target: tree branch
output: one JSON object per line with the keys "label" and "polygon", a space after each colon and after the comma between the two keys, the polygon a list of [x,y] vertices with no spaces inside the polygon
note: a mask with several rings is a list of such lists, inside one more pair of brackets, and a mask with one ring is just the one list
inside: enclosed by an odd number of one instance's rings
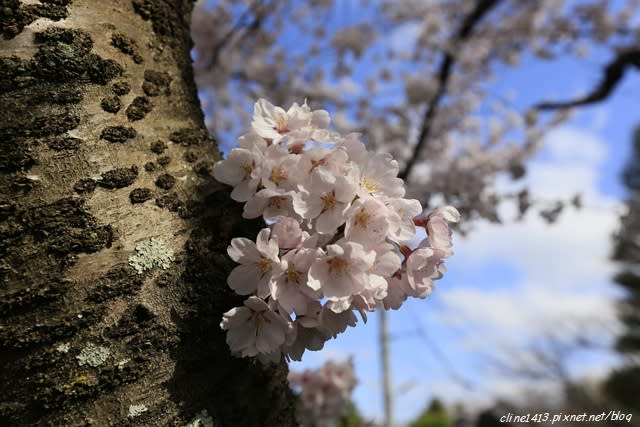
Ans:
{"label": "tree branch", "polygon": [[[261,0],[257,0],[242,14],[235,25],[224,35],[220,39],[213,48],[213,52],[210,59],[207,69],[212,69],[218,63],[218,59],[222,50],[230,41],[233,36],[242,29],[246,30],[245,34],[241,36],[243,38],[256,31],[260,28],[262,21],[265,17],[261,11],[267,10],[263,1]],[[253,14],[255,15],[250,22],[244,22]]]}
{"label": "tree branch", "polygon": [[[407,179],[417,160],[419,152],[422,150],[431,131],[432,123],[443,96],[445,95],[452,68],[455,63],[455,56],[449,52],[446,52],[437,74],[438,85],[438,89],[434,97],[430,100],[424,115],[419,136],[412,155],[409,158],[404,170],[400,172],[399,177],[404,180]],[[478,0],[475,8],[464,20],[454,37],[455,42],[461,42],[468,39],[474,28],[487,13],[501,1],[499,0]]]}
{"label": "tree branch", "polygon": [[620,53],[604,68],[604,75],[599,84],[587,95],[574,100],[559,102],[545,102],[537,104],[532,108],[540,110],[545,110],[562,109],[592,104],[605,100],[611,94],[622,79],[628,67],[634,66],[640,69],[640,49],[630,49]]}

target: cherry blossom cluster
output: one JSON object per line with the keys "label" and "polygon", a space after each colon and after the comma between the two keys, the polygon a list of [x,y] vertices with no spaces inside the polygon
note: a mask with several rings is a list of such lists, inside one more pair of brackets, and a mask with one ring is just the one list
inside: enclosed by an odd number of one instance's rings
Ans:
{"label": "cherry blossom cluster", "polygon": [[[266,360],[277,361],[283,356],[299,361],[305,349],[320,350],[327,340],[356,324],[355,310],[366,322],[366,314],[380,306],[397,309],[408,296],[424,298],[432,292],[434,280],[443,276],[445,259],[452,255],[449,222],[458,222],[459,214],[454,207],[440,208],[423,218],[420,201],[405,198],[404,182],[397,177],[399,164],[388,154],[368,152],[356,133],[344,136],[328,130],[329,114],[323,110],[312,111],[306,104],[295,104],[287,111],[262,99],[255,104],[251,129],[238,139],[239,146],[214,165],[214,175],[217,180],[233,187],[231,198],[244,203],[243,218],[262,217],[268,225],[260,231],[255,242],[245,238],[234,238],[228,249],[229,256],[239,264],[229,275],[227,283],[239,295],[248,296],[243,306],[234,308],[225,313],[220,327],[227,331],[227,342],[232,352],[243,357],[259,356]],[[412,250],[406,243],[415,237],[416,225],[426,229],[427,237]]]}
{"label": "cherry blossom cluster", "polygon": [[290,371],[288,378],[291,387],[299,396],[297,412],[298,420],[302,426],[327,427],[332,427],[336,418],[346,415],[348,408],[348,403],[351,399],[351,394],[357,382],[355,377],[352,359],[340,363],[330,360],[321,367],[313,370],[305,370],[301,372]]}

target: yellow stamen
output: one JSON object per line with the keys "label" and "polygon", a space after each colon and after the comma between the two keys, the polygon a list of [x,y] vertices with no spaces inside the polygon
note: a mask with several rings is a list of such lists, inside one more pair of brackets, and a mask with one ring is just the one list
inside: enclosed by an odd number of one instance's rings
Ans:
{"label": "yellow stamen", "polygon": [[283,134],[289,132],[288,125],[288,121],[286,115],[285,116],[281,115],[276,120],[276,125],[274,128],[278,133]]}
{"label": "yellow stamen", "polygon": [[321,197],[323,204],[323,211],[325,211],[334,207],[335,206],[337,202],[334,192],[333,191],[330,193],[328,193]]}
{"label": "yellow stamen", "polygon": [[370,181],[366,176],[362,178],[361,183],[362,187],[364,187],[369,193],[373,193],[378,192],[380,189],[379,183],[378,185],[377,183]]}
{"label": "yellow stamen", "polygon": [[270,178],[270,180],[277,184],[278,185],[284,180],[287,178],[287,174],[285,170],[284,169],[279,167],[280,168],[274,168],[271,173]]}
{"label": "yellow stamen", "polygon": [[342,258],[334,257],[327,262],[329,266],[329,273],[332,274],[338,275],[339,274],[344,274],[344,273],[347,268],[347,263]]}
{"label": "yellow stamen", "polygon": [[265,258],[261,258],[260,260],[256,262],[256,265],[260,271],[260,277],[262,277],[271,270],[271,264],[272,264],[271,260]]}
{"label": "yellow stamen", "polygon": [[369,224],[371,219],[371,216],[366,210],[362,209],[356,213],[355,218],[355,224],[363,228],[367,228],[368,224]]}
{"label": "yellow stamen", "polygon": [[286,271],[287,282],[297,284],[299,283],[300,273],[296,270],[292,264],[290,265],[289,265]]}
{"label": "yellow stamen", "polygon": [[283,202],[283,198],[279,197],[274,197],[269,200],[268,206],[273,208],[280,209]]}
{"label": "yellow stamen", "polygon": [[249,163],[243,165],[244,177],[244,179],[247,179],[251,174],[255,168],[255,161],[252,161],[249,165]]}

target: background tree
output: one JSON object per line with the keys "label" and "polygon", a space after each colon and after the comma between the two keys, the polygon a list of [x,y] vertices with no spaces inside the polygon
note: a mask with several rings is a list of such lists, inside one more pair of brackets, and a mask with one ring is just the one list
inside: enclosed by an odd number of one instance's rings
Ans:
{"label": "background tree", "polygon": [[40,2],[4,1],[0,10],[0,27],[4,39],[0,43],[0,219],[0,426],[77,425],[120,426],[126,425],[181,426],[199,419],[199,425],[228,426],[294,426],[294,407],[284,364],[268,366],[231,356],[219,325],[222,313],[240,302],[227,287],[226,278],[232,266],[225,250],[233,236],[255,237],[256,224],[240,220],[239,207],[210,176],[211,165],[220,157],[204,126],[192,76],[189,29],[191,1],[142,1],[44,0]]}
{"label": "background tree", "polygon": [[429,405],[416,420],[409,424],[409,427],[453,427],[453,422],[450,417],[441,401],[435,397],[429,404]]}
{"label": "background tree", "polygon": [[[362,132],[370,149],[390,152],[398,160],[411,197],[419,198],[426,210],[443,202],[457,207],[469,225],[475,217],[500,221],[497,209],[499,200],[513,199],[524,212],[532,203],[526,188],[512,194],[503,194],[495,187],[496,177],[506,175],[519,180],[526,172],[525,162],[539,147],[547,130],[568,118],[568,108],[601,101],[611,93],[628,69],[639,65],[637,21],[632,20],[639,2],[478,0],[422,1],[321,0],[305,2],[291,0],[201,1],[197,5],[193,29],[196,79],[202,94],[209,127],[214,134],[237,134],[247,122],[251,106],[257,97],[266,97],[279,106],[307,98],[312,108],[329,108],[338,130]],[[550,63],[567,56],[585,58],[592,49],[612,59],[603,68],[602,76],[584,96],[556,102],[544,98],[518,108],[507,93],[495,93],[496,77],[530,58]],[[546,218],[555,219],[562,207],[543,208]]]}
{"label": "background tree", "polygon": [[629,192],[629,196],[627,200],[627,212],[622,216],[619,232],[614,236],[615,244],[613,259],[622,263],[622,271],[615,276],[615,281],[624,291],[625,295],[619,304],[619,317],[624,329],[616,344],[616,348],[624,358],[625,364],[614,371],[608,379],[606,386],[608,393],[621,403],[635,411],[640,410],[640,397],[637,392],[640,382],[640,127],[637,127],[633,135],[631,158],[623,173],[623,181]]}

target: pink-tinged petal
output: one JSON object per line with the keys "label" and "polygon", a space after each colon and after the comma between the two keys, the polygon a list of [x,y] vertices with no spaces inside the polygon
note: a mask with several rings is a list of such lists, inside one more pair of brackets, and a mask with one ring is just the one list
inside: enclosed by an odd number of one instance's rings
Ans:
{"label": "pink-tinged petal", "polygon": [[302,214],[303,218],[310,219],[316,218],[322,213],[323,205],[322,200],[318,197],[311,197],[304,201],[304,214]]}
{"label": "pink-tinged petal", "polygon": [[280,248],[296,248],[303,238],[299,222],[290,217],[281,217],[277,223],[272,227],[272,236],[276,238]]}
{"label": "pink-tinged petal", "polygon": [[399,256],[394,252],[390,251],[385,253],[378,255],[373,268],[375,272],[381,275],[386,277],[390,277],[394,273],[400,269],[401,265],[401,261]]}
{"label": "pink-tinged petal", "polygon": [[256,293],[258,297],[266,299],[270,294],[270,284],[272,280],[272,271],[260,278],[256,285]]}
{"label": "pink-tinged petal", "polygon": [[415,225],[413,219],[422,213],[422,206],[418,200],[410,199],[390,198],[384,202],[388,205],[391,212],[396,214],[390,217],[390,221],[392,225],[390,229],[390,237],[400,241],[404,240],[408,240],[414,237],[415,233]]}
{"label": "pink-tinged petal", "polygon": [[[293,205],[294,212],[304,218],[312,218],[315,216],[311,216],[309,212],[310,208],[308,201],[309,199],[309,193],[305,190],[299,187],[299,191],[294,194],[292,203]],[[316,216],[320,213],[320,209],[318,209]],[[319,202],[317,207],[321,208]]]}
{"label": "pink-tinged petal", "polygon": [[353,199],[357,193],[358,187],[359,175],[357,167],[352,167],[349,171],[348,175],[345,177],[341,176],[337,177],[335,187],[335,195],[337,200],[341,202],[349,204]]}
{"label": "pink-tinged petal", "polygon": [[403,283],[404,280],[406,280],[406,276],[402,279],[394,277],[388,279],[388,283],[387,294],[383,301],[385,309],[398,309],[403,304],[407,297],[405,289],[408,285]]}
{"label": "pink-tinged petal", "polygon": [[327,234],[335,232],[345,221],[345,217],[344,213],[346,209],[346,205],[339,203],[333,209],[329,209],[324,212],[317,218],[316,223],[316,228],[317,232],[323,234]]}
{"label": "pink-tinged petal", "polygon": [[326,305],[329,309],[335,313],[341,313],[351,308],[352,297],[348,296],[350,297],[346,297],[328,301]]}
{"label": "pink-tinged petal", "polygon": [[228,311],[223,314],[223,319],[220,325],[221,328],[225,330],[232,328],[237,327],[247,322],[253,312],[245,307],[234,307]]}
{"label": "pink-tinged petal", "polygon": [[432,215],[437,215],[441,216],[446,220],[450,222],[458,222],[461,217],[460,213],[454,207],[450,206],[447,206],[436,209]]}
{"label": "pink-tinged petal", "polygon": [[235,186],[230,195],[231,198],[235,201],[242,202],[246,202],[249,198],[255,194],[259,180],[255,179],[254,180],[244,181]]}
{"label": "pink-tinged petal", "polygon": [[264,138],[259,135],[252,129],[246,133],[242,135],[238,139],[238,145],[242,148],[249,150],[253,150],[258,149],[261,153],[265,151],[267,147],[267,143]]}
{"label": "pink-tinged petal", "polygon": [[265,258],[278,262],[279,260],[278,256],[279,250],[276,239],[270,239],[271,230],[268,228],[263,228],[259,233],[256,240],[256,246],[258,250]]}
{"label": "pink-tinged petal", "polygon": [[290,130],[298,129],[299,128],[309,126],[311,118],[311,114],[310,109],[305,103],[301,107],[295,102],[289,109],[286,114],[288,119],[288,126]]}
{"label": "pink-tinged petal", "polygon": [[269,308],[266,302],[258,297],[253,296],[248,298],[248,299],[244,301],[244,305],[252,310],[257,312],[261,312],[269,309]]}
{"label": "pink-tinged petal", "polygon": [[431,294],[435,288],[435,284],[429,279],[425,279],[416,290],[417,291],[410,296],[413,296],[419,298],[425,298]]}
{"label": "pink-tinged petal", "polygon": [[264,211],[266,206],[269,201],[269,198],[263,196],[265,195],[260,193],[263,189],[252,197],[247,200],[244,206],[242,217],[248,219],[252,219],[260,217]]}
{"label": "pink-tinged petal", "polygon": [[348,326],[356,326],[357,320],[352,311],[348,310],[341,313],[335,313],[326,307],[324,307],[320,315],[321,323],[321,328],[330,336],[335,337],[340,333],[344,332]]}
{"label": "pink-tinged petal", "polygon": [[215,177],[217,181],[230,185],[235,185],[243,180],[245,173],[242,168],[236,166],[229,162],[229,160],[222,160],[215,163],[213,167],[214,178]]}
{"label": "pink-tinged petal", "polygon": [[325,167],[319,166],[314,169],[311,175],[311,187],[314,191],[319,190],[323,190],[325,191],[331,189],[334,185],[337,178],[329,169]]}
{"label": "pink-tinged petal", "polygon": [[248,349],[255,348],[255,330],[249,322],[247,325],[231,329],[227,332],[226,341],[231,351],[237,353]]}
{"label": "pink-tinged petal", "polygon": [[307,286],[316,291],[321,289],[323,284],[322,279],[328,276],[328,272],[329,268],[325,262],[319,261],[310,266],[308,279]]}
{"label": "pink-tinged petal", "polygon": [[330,118],[329,113],[325,110],[316,110],[311,113],[311,125],[314,127],[323,129],[328,127],[330,123]]}
{"label": "pink-tinged petal", "polygon": [[223,319],[220,326],[223,330],[228,330],[226,338],[226,342],[233,353],[246,353],[248,349],[250,354],[252,348],[255,356],[255,328],[251,319],[253,311],[245,307],[236,307],[223,314]]}
{"label": "pink-tinged petal", "polygon": [[288,284],[272,282],[271,293],[273,297],[282,307],[287,313],[296,313],[296,315],[304,315],[307,309],[309,298],[299,290],[297,286]]}
{"label": "pink-tinged petal", "polygon": [[253,119],[251,125],[255,132],[263,138],[273,139],[275,143],[282,138],[281,131],[287,130],[287,120],[288,120],[286,112],[281,108],[273,105],[264,99],[260,99],[254,106]]}
{"label": "pink-tinged petal", "polygon": [[363,246],[359,243],[350,241],[343,241],[344,252],[350,259],[352,267],[353,266],[360,271],[365,271],[373,267],[376,257],[375,251],[371,250],[365,250]]}
{"label": "pink-tinged petal", "polygon": [[239,263],[243,263],[254,262],[260,259],[260,254],[257,249],[256,244],[252,241],[246,238],[233,238],[231,243],[227,250],[230,257],[235,261]]}
{"label": "pink-tinged petal", "polygon": [[340,274],[328,274],[323,284],[322,289],[325,296],[326,297],[332,300],[350,296],[361,291],[364,287],[364,283],[354,282],[352,275]]}
{"label": "pink-tinged petal", "polygon": [[260,274],[260,270],[256,265],[251,263],[252,264],[246,264],[240,265],[233,269],[228,277],[227,282],[231,289],[240,295],[247,295],[256,291],[257,280]]}
{"label": "pink-tinged petal", "polygon": [[373,244],[381,242],[385,240],[389,228],[388,207],[374,197],[366,196],[355,201],[345,213],[346,220],[345,231],[345,235],[348,239],[365,244]]}
{"label": "pink-tinged petal", "polygon": [[[271,353],[279,349],[284,344],[285,340],[286,324],[284,324],[281,318],[275,319],[276,314],[272,312],[266,312],[265,317],[262,321],[264,322],[259,327],[256,339],[256,347],[260,353]],[[275,316],[266,316],[272,314]]]}

